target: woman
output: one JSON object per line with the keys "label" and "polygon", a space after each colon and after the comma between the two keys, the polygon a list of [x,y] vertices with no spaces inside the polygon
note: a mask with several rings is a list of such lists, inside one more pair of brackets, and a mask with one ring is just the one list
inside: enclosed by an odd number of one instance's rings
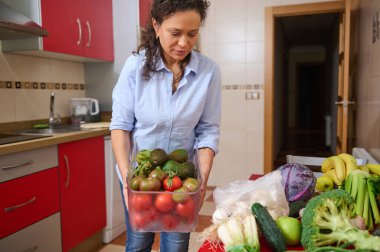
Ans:
{"label": "woman", "polygon": [[[198,38],[200,28],[206,17],[206,11],[209,5],[208,0],[155,0],[152,4],[150,21],[143,40],[137,51],[127,59],[113,93],[113,110],[111,128],[112,144],[117,163],[123,197],[127,199],[127,183],[126,178],[129,165],[131,149],[134,139],[142,137],[167,141],[170,146],[170,140],[179,137],[183,139],[192,139],[197,138],[199,151],[200,172],[204,181],[201,186],[203,203],[205,191],[214,156],[218,150],[221,110],[221,79],[219,67],[206,57],[193,50]],[[126,251],[150,251],[154,240],[154,233],[135,232],[130,228],[127,207],[125,213],[127,232]],[[169,233],[161,232],[160,251],[167,252],[188,251],[190,233]]]}

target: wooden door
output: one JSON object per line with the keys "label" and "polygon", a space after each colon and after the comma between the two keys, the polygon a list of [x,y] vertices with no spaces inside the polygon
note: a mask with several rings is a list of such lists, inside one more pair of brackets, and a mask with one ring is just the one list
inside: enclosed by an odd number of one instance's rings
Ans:
{"label": "wooden door", "polygon": [[[271,172],[274,168],[274,160],[275,156],[274,149],[274,112],[276,108],[274,106],[274,100],[275,88],[274,84],[275,78],[274,79],[275,69],[275,44],[276,42],[274,33],[275,29],[275,18],[280,17],[303,15],[307,15],[329,13],[345,13],[347,8],[351,9],[351,0],[345,1],[336,1],[315,3],[292,5],[285,6],[267,7],[265,15],[265,54],[264,97],[264,160],[264,173]],[[347,52],[345,57],[349,57],[349,49],[350,43],[345,41],[345,49]],[[347,59],[347,64],[343,69],[343,71],[347,71],[349,67]],[[345,23],[345,30],[350,30],[349,24]],[[347,116],[345,121],[342,120],[342,125],[347,122],[348,116]],[[346,78],[347,86],[348,88],[348,78]],[[347,33],[344,37],[347,38]]]}
{"label": "wooden door", "polygon": [[353,146],[353,132],[354,134],[353,126],[354,122],[353,117],[353,107],[355,103],[353,100],[353,91],[352,93],[353,82],[356,79],[355,72],[354,58],[352,56],[355,51],[358,44],[354,38],[357,13],[359,8],[359,4],[358,0],[345,0],[345,11],[341,13],[340,17],[339,32],[339,48],[338,83],[338,94],[336,103],[337,107],[337,142],[336,151],[337,153],[350,152]]}

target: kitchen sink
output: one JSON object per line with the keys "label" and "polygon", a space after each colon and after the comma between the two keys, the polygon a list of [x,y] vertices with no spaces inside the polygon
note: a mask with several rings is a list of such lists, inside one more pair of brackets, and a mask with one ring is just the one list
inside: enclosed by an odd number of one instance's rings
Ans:
{"label": "kitchen sink", "polygon": [[80,131],[82,130],[80,126],[64,125],[60,125],[62,126],[56,126],[52,128],[36,129],[38,128],[20,130],[13,132],[15,133],[25,135],[30,135],[28,134],[35,135],[51,135],[63,133],[69,133],[73,132]]}
{"label": "kitchen sink", "polygon": [[52,128],[48,128],[40,129],[36,128],[20,130],[9,132],[4,132],[0,133],[0,145],[12,143],[25,141],[43,138],[50,137],[56,134],[68,133],[80,131],[86,129],[82,129],[80,126],[66,125],[57,125],[59,126],[55,126]]}
{"label": "kitchen sink", "polygon": [[13,143],[18,142],[26,141],[31,140],[49,137],[52,135],[28,135],[9,133],[1,133],[0,136],[0,145]]}

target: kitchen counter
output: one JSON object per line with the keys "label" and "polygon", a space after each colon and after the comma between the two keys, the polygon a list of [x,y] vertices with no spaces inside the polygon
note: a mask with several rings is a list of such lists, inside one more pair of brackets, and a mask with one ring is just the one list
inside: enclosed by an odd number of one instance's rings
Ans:
{"label": "kitchen counter", "polygon": [[67,133],[63,133],[55,134],[49,137],[31,140],[26,141],[0,145],[0,155],[2,155],[34,149],[63,143],[75,141],[83,139],[95,137],[103,135],[109,135],[110,133],[109,128],[98,128],[96,129],[85,129],[78,131]]}

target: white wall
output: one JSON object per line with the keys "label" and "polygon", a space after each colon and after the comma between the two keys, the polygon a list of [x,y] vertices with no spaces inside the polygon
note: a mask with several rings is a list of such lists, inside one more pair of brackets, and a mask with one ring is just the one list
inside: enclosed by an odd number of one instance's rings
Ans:
{"label": "white wall", "polygon": [[[263,174],[264,169],[264,126],[264,53],[265,43],[264,39],[265,19],[265,7],[295,4],[300,4],[324,1],[306,0],[233,0],[211,0],[210,10],[204,28],[201,33],[200,51],[215,60],[220,66],[222,73],[222,118],[220,152],[217,156],[214,165],[209,181],[209,185],[223,185],[237,179],[247,179],[251,173]],[[257,100],[246,100],[246,92],[258,92],[261,97]],[[232,89],[235,84],[237,89]]]}
{"label": "white wall", "polygon": [[355,127],[356,132],[357,146],[365,148],[377,161],[380,161],[380,75],[380,37],[373,41],[373,17],[378,14],[380,19],[380,1],[374,0],[361,0],[360,5],[361,10],[359,31],[360,45],[358,62],[357,67],[358,72],[355,85],[355,89],[357,93],[356,98],[356,116]]}

